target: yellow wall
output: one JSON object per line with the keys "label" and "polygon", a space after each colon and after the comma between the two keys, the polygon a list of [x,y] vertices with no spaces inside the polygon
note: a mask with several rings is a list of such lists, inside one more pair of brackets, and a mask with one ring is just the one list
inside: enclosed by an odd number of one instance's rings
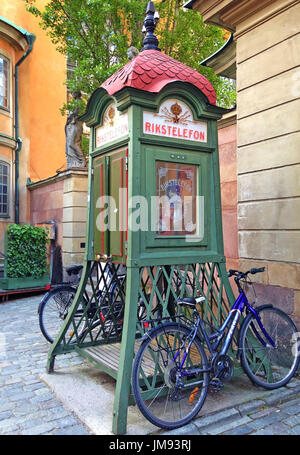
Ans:
{"label": "yellow wall", "polygon": [[[35,181],[54,175],[58,169],[65,167],[65,138],[64,127],[66,119],[61,116],[59,109],[66,100],[66,88],[64,84],[66,76],[66,62],[65,57],[58,53],[46,33],[40,28],[38,19],[26,11],[24,0],[1,0],[1,16],[11,21],[16,25],[36,35],[36,39],[32,52],[20,66],[19,73],[19,98],[20,136],[23,142],[23,146],[20,155],[20,222],[28,222],[30,218],[29,198],[26,183],[28,177]],[[12,110],[10,116],[0,111],[0,132],[14,137]],[[24,51],[15,49],[0,38],[0,53],[4,51],[10,55],[13,65],[23,55]],[[42,8],[47,0],[37,0],[37,6]],[[10,156],[13,151],[8,148]]]}

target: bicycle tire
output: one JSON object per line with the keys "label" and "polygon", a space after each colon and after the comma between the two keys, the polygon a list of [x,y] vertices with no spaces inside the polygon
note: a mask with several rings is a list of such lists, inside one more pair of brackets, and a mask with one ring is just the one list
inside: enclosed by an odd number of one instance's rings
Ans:
{"label": "bicycle tire", "polygon": [[251,313],[246,317],[241,327],[239,348],[241,353],[241,363],[245,372],[252,382],[266,389],[275,389],[286,385],[294,375],[298,367],[299,362],[299,358],[297,336],[297,328],[291,319],[286,313],[279,309],[271,306],[267,306],[256,310],[264,327],[275,343],[275,348],[270,342],[266,342],[267,340],[257,322],[256,318]]}
{"label": "bicycle tire", "polygon": [[43,298],[38,309],[40,330],[48,342],[53,343],[68,313],[76,293],[76,288],[69,285],[64,285],[50,290]]}
{"label": "bicycle tire", "polygon": [[[158,427],[165,429],[175,429],[188,423],[198,414],[204,403],[208,391],[209,375],[207,371],[201,374],[201,378],[190,377],[190,382],[195,383],[187,388],[179,388],[175,385],[179,362],[182,361],[181,355],[175,361],[176,365],[174,369],[174,349],[182,341],[182,352],[185,352],[187,337],[191,332],[187,327],[177,323],[170,322],[158,326],[149,332],[147,337],[142,343],[135,357],[132,372],[132,388],[137,406],[146,419]],[[193,341],[185,365],[190,368],[195,366],[208,370],[207,358],[199,338],[197,336]],[[147,393],[151,397],[147,400]],[[194,392],[194,399],[190,398]],[[196,392],[196,382],[198,388]]]}

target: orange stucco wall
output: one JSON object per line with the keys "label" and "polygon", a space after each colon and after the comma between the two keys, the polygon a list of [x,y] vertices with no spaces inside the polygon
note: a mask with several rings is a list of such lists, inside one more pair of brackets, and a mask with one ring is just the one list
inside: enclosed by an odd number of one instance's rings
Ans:
{"label": "orange stucco wall", "polygon": [[[24,0],[1,0],[0,15],[27,31],[36,35],[32,53],[26,58],[19,68],[19,100],[20,134],[23,144],[20,154],[20,222],[30,222],[29,194],[26,185],[28,176],[33,182],[56,174],[57,170],[65,167],[65,138],[64,127],[66,119],[61,114],[59,109],[66,100],[66,88],[64,84],[66,76],[66,62],[65,57],[58,53],[44,30],[40,28],[38,19],[26,11]],[[0,132],[14,137],[13,118],[13,105],[9,114],[0,111]],[[23,54],[22,50],[14,48],[2,39],[0,39],[0,52],[10,57],[13,71],[15,64]],[[5,153],[11,157],[13,165],[12,149],[1,147],[0,154]],[[37,6],[42,8],[47,0],[37,0]],[[6,221],[0,219],[0,223]]]}

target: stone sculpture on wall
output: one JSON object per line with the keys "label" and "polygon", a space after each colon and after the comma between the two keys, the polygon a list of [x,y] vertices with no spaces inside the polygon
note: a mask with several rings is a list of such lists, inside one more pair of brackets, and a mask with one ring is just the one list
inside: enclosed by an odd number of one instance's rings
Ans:
{"label": "stone sculpture on wall", "polygon": [[[83,123],[79,120],[78,115],[78,109],[74,109],[73,111],[70,111],[67,120],[65,127],[66,141],[66,152],[67,168],[77,168],[86,167],[86,160],[83,152],[81,143],[82,139],[83,129]],[[75,100],[81,98],[81,92],[76,92],[72,94],[72,95]]]}

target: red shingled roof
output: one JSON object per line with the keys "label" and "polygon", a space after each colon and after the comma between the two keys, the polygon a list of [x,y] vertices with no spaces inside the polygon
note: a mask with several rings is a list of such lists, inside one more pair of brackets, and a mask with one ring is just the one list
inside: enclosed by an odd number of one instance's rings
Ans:
{"label": "red shingled roof", "polygon": [[155,50],[145,50],[139,54],[122,68],[105,81],[101,86],[111,95],[126,87],[130,87],[156,93],[160,91],[165,85],[171,82],[178,81],[188,82],[198,87],[207,98],[210,104],[216,105],[216,97],[214,89],[210,82],[202,75],[195,70],[187,66],[159,51]]}

